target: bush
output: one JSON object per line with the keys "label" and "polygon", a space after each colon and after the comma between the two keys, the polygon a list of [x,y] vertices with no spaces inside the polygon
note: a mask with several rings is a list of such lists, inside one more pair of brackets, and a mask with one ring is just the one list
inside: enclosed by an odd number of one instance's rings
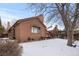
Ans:
{"label": "bush", "polygon": [[22,47],[20,46],[19,45],[16,41],[7,39],[0,39],[0,56],[20,56],[22,52]]}

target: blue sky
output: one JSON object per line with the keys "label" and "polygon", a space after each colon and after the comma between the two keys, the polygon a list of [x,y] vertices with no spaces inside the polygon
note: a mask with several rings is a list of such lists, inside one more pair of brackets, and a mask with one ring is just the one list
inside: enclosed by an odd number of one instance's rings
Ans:
{"label": "blue sky", "polygon": [[5,27],[7,25],[7,21],[11,22],[12,25],[16,20],[23,18],[26,18],[34,16],[34,15],[35,14],[30,11],[26,9],[27,5],[28,4],[22,3],[3,3],[5,4],[1,3],[0,4],[0,15],[2,22],[2,23]]}
{"label": "blue sky", "polygon": [[[7,22],[9,21],[12,26],[18,19],[19,19],[31,17],[36,15],[30,10],[32,9],[25,9],[29,6],[25,3],[0,3],[0,15],[2,22],[3,26],[7,27]],[[57,26],[62,29],[64,27],[62,26]],[[55,22],[53,25],[53,28],[56,24]],[[49,23],[48,26],[50,25]]]}

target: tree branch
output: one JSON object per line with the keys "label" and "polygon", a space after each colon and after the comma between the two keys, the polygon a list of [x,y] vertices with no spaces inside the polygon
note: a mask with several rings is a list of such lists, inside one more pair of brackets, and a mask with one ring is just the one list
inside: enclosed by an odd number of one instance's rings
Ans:
{"label": "tree branch", "polygon": [[74,16],[74,20],[72,24],[72,28],[74,28],[76,25],[76,23],[79,17],[79,4],[77,2],[76,6]]}

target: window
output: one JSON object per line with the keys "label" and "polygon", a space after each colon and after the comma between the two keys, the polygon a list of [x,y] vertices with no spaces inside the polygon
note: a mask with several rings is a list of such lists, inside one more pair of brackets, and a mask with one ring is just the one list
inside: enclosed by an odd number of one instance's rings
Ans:
{"label": "window", "polygon": [[34,33],[38,33],[40,29],[41,28],[33,26],[31,30],[33,34]]}

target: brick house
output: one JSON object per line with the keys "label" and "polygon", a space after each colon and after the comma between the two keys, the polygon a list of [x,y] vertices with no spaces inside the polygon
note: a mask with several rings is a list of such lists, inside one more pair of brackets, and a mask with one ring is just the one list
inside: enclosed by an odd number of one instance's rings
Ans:
{"label": "brick house", "polygon": [[[59,37],[60,38],[66,39],[67,38],[67,34],[65,30],[61,31],[60,30],[58,35]],[[74,40],[79,40],[79,30],[74,30]]]}
{"label": "brick house", "polygon": [[19,21],[15,21],[17,22],[11,27],[10,28],[8,31],[8,37],[11,39],[15,39],[19,42],[24,42],[34,40],[41,40],[39,39],[48,37],[48,35],[45,25],[43,23],[44,17],[41,15],[33,17],[17,20]]}
{"label": "brick house", "polygon": [[[58,38],[67,39],[67,34],[65,30],[59,30],[57,26],[55,26],[54,29],[52,29],[48,31],[49,33],[49,37],[52,38]],[[74,31],[74,38],[75,40],[79,40],[79,27],[77,28],[75,28]]]}
{"label": "brick house", "polygon": [[52,25],[50,28],[47,28],[50,29],[51,27],[51,30],[49,30],[48,31],[49,35],[48,33],[50,39],[51,38],[57,38],[59,33],[59,30],[57,25],[52,29]]}

